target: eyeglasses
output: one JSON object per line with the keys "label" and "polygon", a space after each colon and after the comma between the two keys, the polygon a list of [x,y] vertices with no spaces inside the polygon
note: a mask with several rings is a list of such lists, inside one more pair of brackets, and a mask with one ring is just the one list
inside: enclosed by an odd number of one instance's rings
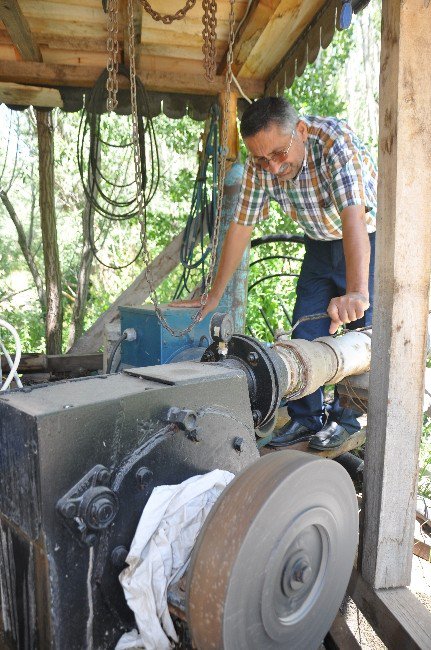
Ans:
{"label": "eyeglasses", "polygon": [[[255,167],[266,170],[268,170],[271,162],[277,164],[281,164],[285,163],[292,145],[295,134],[295,130],[292,131],[291,140],[287,148],[276,152],[269,157],[252,157],[251,159]],[[290,168],[293,166],[290,162],[285,165]]]}

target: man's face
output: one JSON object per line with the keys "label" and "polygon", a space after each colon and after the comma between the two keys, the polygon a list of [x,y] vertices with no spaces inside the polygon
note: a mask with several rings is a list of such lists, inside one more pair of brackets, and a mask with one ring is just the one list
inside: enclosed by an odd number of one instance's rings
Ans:
{"label": "man's face", "polygon": [[276,176],[281,180],[290,180],[296,177],[302,167],[305,153],[305,148],[304,144],[307,137],[307,133],[306,126],[304,122],[299,121],[293,135],[291,131],[286,131],[276,124],[272,124],[266,129],[260,131],[255,135],[245,138],[244,141],[249,152],[256,167],[260,167],[266,169]]}

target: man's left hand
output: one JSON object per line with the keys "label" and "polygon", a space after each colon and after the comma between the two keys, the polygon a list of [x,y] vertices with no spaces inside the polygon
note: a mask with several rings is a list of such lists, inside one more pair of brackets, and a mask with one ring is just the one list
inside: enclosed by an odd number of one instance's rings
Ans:
{"label": "man's left hand", "polygon": [[368,297],[361,293],[357,292],[349,292],[342,296],[334,298],[330,301],[327,312],[331,319],[329,334],[333,334],[336,332],[340,325],[358,320],[364,316],[364,313],[370,305]]}

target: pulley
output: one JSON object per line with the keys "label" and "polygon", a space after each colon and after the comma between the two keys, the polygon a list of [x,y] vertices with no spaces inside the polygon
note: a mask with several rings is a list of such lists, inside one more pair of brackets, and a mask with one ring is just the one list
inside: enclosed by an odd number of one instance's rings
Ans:
{"label": "pulley", "polygon": [[347,473],[339,464],[296,451],[284,451],[264,457],[240,473],[224,491],[205,522],[193,551],[188,576],[187,599],[187,616],[194,643],[198,650],[305,650],[316,650],[330,628],[345,593],[352,569],[358,538],[358,509],[355,491]]}

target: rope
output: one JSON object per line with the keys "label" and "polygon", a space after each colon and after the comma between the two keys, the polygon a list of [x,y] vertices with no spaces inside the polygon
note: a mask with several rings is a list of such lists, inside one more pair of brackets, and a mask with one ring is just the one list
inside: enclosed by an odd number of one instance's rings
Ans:
{"label": "rope", "polygon": [[[108,264],[100,258],[93,235],[90,236],[90,244],[95,257],[105,268],[122,269],[134,263],[143,252],[143,234],[146,229],[146,209],[156,192],[160,177],[160,163],[154,126],[150,117],[143,117],[151,115],[148,97],[142,82],[136,77],[136,93],[138,112],[138,136],[140,144],[140,161],[142,172],[141,188],[137,188],[135,179],[127,183],[126,178],[132,157],[133,141],[119,142],[111,142],[106,136],[102,137],[101,110],[106,98],[106,82],[109,72],[105,69],[99,77],[87,98],[87,105],[82,111],[79,129],[77,148],[78,167],[85,196],[93,211],[109,221],[119,222],[137,219],[141,225],[140,246],[133,259],[123,265]],[[124,150],[123,164],[115,164],[116,176],[110,178],[102,163],[102,157],[110,163],[109,152],[114,149],[117,153],[118,148]],[[137,198],[138,190],[143,194],[143,212],[140,211]],[[130,74],[125,66],[119,66],[119,73],[130,79]],[[124,179],[119,181],[119,177],[124,169]],[[88,147],[87,158],[84,151]],[[133,189],[127,193],[128,187]]]}
{"label": "rope", "polygon": [[[201,267],[201,284],[203,292],[205,284],[205,262],[212,249],[211,241],[216,217],[218,173],[218,125],[220,110],[217,103],[210,108],[210,122],[203,149],[196,178],[194,183],[190,210],[186,225],[180,252],[180,261],[183,267],[182,275],[173,296],[173,300],[179,299],[185,290],[189,295],[193,289],[188,284],[192,270]],[[205,229],[208,233],[210,242],[205,248],[204,241]],[[200,256],[196,258],[196,247],[199,241],[200,248]]]}

